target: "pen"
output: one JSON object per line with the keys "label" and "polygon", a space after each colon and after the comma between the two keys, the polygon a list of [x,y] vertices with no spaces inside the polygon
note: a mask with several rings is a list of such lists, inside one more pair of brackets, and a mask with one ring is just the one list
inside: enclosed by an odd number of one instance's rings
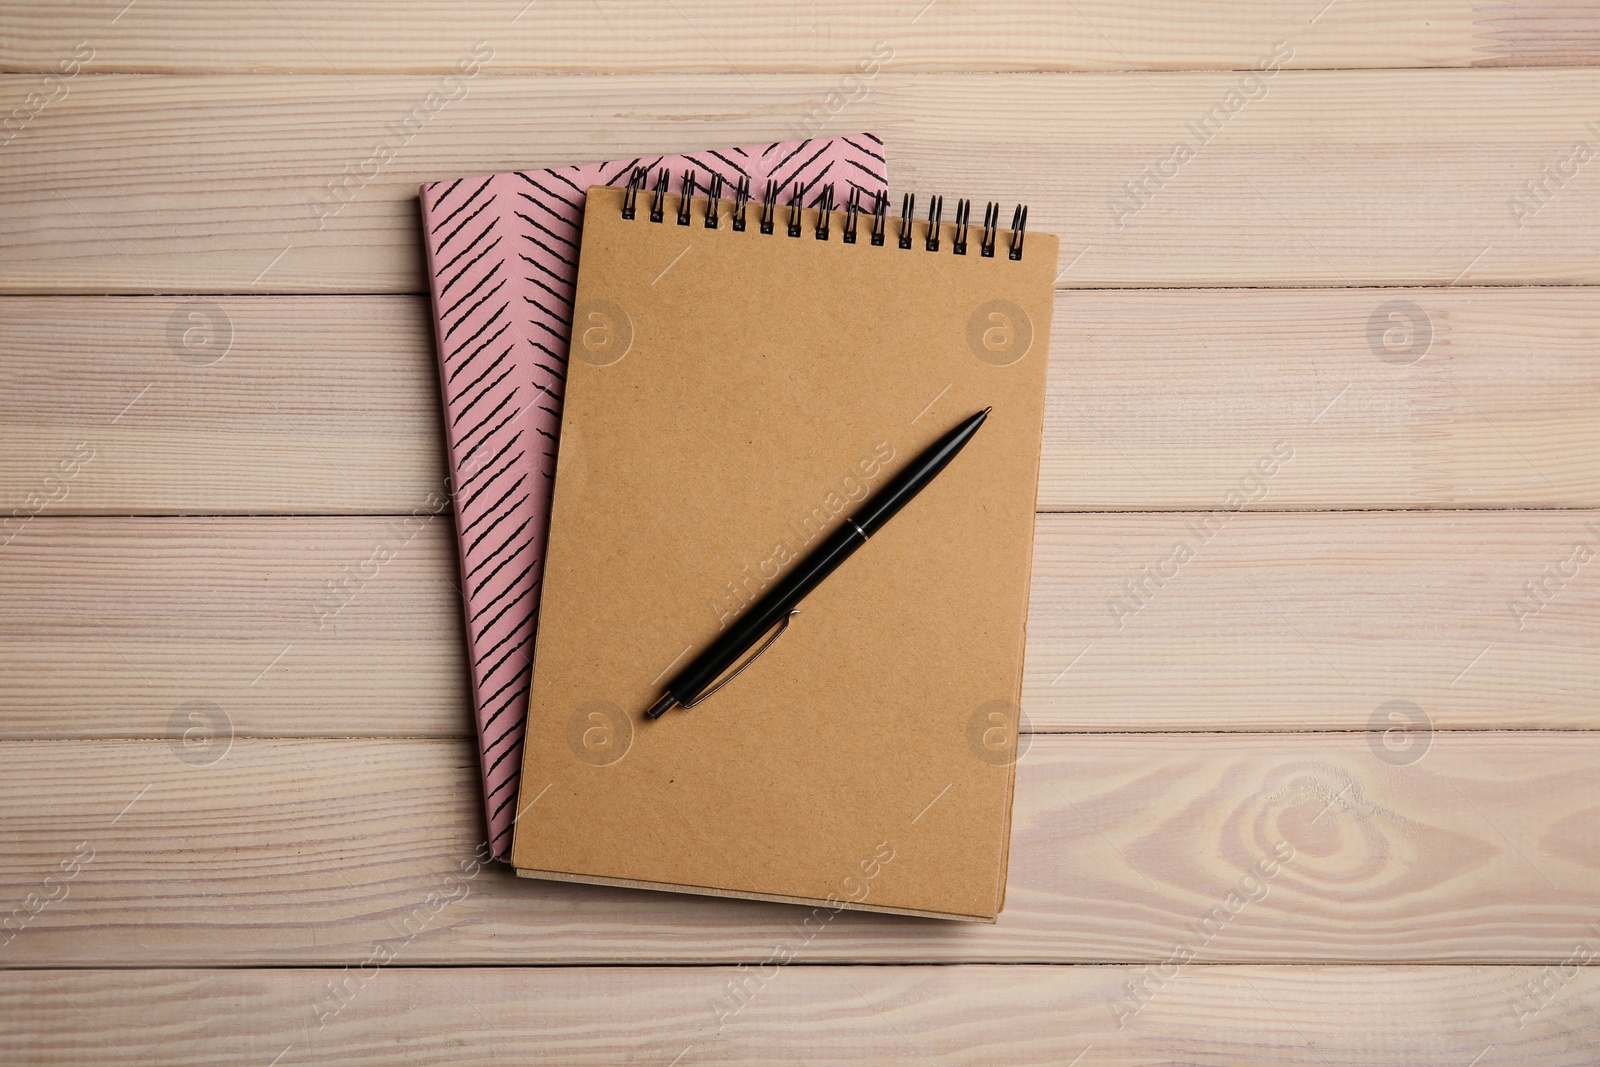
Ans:
{"label": "pen", "polygon": [[870,498],[855,515],[846,521],[794,567],[793,571],[739,617],[732,626],[669,681],[661,698],[644,713],[655,720],[676,706],[692,707],[716,688],[711,683],[781,621],[784,626],[798,603],[897,513],[949,464],[984,422],[991,409],[986,408],[961,422],[923,451]]}

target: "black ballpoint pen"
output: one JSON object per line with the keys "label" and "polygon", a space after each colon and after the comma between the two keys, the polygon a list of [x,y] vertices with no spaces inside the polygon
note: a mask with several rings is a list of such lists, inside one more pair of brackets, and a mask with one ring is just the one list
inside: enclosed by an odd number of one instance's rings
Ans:
{"label": "black ballpoint pen", "polygon": [[939,474],[974,435],[992,409],[986,408],[954,427],[911,461],[826,539],[796,565],[793,570],[736,620],[732,626],[673,678],[662,697],[644,713],[656,720],[676,705],[692,706],[706,694],[712,682],[754,645],[760,637],[788,618],[795,606]]}

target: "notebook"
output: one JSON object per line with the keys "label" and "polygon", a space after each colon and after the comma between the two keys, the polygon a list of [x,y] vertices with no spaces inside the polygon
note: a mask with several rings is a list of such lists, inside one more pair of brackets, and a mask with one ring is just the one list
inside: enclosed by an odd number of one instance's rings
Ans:
{"label": "notebook", "polygon": [[528,670],[536,619],[568,346],[571,293],[576,275],[585,189],[624,181],[640,163],[693,174],[702,186],[716,177],[801,184],[814,198],[825,181],[858,187],[870,195],[886,188],[882,142],[873,134],[858,135],[451,180],[422,186],[421,207],[441,375],[447,448],[460,552],[468,651],[490,852],[502,858],[509,849],[520,765]]}
{"label": "notebook", "polygon": [[[794,207],[772,195],[745,206],[745,229],[735,228],[735,203],[717,201],[714,229],[705,225],[709,199],[654,192],[654,174],[643,191],[589,190],[573,335],[512,861],[523,876],[718,895],[992,922],[1003,905],[1057,240],[1050,236],[940,223],[934,250],[928,222]],[[988,421],[941,475],[805,599],[789,626],[739,675],[698,706],[644,720],[665,679],[905,462],[961,420],[990,406]]]}

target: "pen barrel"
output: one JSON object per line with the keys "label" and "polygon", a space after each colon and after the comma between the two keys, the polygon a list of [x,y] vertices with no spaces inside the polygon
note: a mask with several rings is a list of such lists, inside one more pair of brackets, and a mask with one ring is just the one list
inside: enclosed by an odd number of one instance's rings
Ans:
{"label": "pen barrel", "polygon": [[666,688],[671,697],[685,706],[692,704],[763,636],[773,630],[799,602],[936,477],[974,435],[989,414],[987,408],[956,426],[920,453],[878,490],[860,509],[799,562],[791,572],[769,590],[723,634],[673,678]]}
{"label": "pen barrel", "polygon": [[795,606],[859,547],[867,538],[848,520],[800,561],[791,572],[770,589],[714,642],[668,684],[667,691],[681,703],[687,705],[695,700],[764,635],[774,629]]}
{"label": "pen barrel", "polygon": [[857,512],[854,520],[869,537],[881,528],[941,472],[962,449],[986,419],[986,409],[957,425],[925,449],[881,487]]}

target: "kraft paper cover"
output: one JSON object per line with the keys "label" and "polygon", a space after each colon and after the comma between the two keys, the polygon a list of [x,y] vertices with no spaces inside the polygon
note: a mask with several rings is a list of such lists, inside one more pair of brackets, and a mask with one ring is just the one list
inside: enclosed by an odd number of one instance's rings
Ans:
{"label": "kraft paper cover", "polygon": [[[898,218],[881,248],[870,245],[871,216],[862,217],[857,243],[843,243],[844,212],[833,213],[826,241],[816,238],[817,211],[805,210],[801,237],[787,236],[788,206],[779,205],[775,233],[759,233],[760,203],[749,204],[747,231],[734,232],[723,200],[718,229],[704,227],[705,199],[695,198],[690,226],[677,225],[678,195],[667,195],[665,221],[649,222],[650,191],[641,192],[636,220],[621,218],[623,191],[589,190],[512,862],[530,876],[992,921],[1003,905],[1057,240],[1029,233],[1021,261],[1009,260],[1003,229],[993,259],[979,256],[980,227],[969,230],[967,255],[953,255],[954,225],[943,224],[939,252],[925,250],[926,222],[915,223],[911,250],[897,247]],[[786,632],[744,673],[698,707],[644,720],[665,681],[907,460],[963,418],[990,405],[994,413],[950,467],[804,601]]]}

